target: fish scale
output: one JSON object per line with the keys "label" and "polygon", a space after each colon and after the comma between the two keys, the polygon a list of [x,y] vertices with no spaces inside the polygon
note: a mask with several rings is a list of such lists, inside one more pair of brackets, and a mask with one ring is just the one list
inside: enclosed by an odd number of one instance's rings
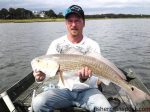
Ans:
{"label": "fish scale", "polygon": [[[126,92],[131,98],[135,104],[143,101],[148,99],[149,101],[150,99],[150,95],[144,92],[136,87],[132,85],[129,85],[125,80],[124,75],[115,65],[105,58],[100,55],[95,55],[93,54],[94,57],[89,56],[85,55],[67,54],[50,54],[52,55],[41,56],[36,58],[32,60],[31,65],[34,66],[44,67],[39,70],[45,69],[44,70],[50,71],[50,67],[55,68],[51,63],[52,62],[56,65],[54,66],[58,65],[59,66],[53,74],[60,70],[61,71],[63,72],[64,71],[79,70],[84,67],[86,66],[90,68],[95,75],[99,77],[102,77],[114,83],[119,86],[124,90],[126,91]],[[49,65],[45,67],[40,65]],[[100,57],[97,57],[98,56]],[[49,68],[46,68],[47,67]]]}

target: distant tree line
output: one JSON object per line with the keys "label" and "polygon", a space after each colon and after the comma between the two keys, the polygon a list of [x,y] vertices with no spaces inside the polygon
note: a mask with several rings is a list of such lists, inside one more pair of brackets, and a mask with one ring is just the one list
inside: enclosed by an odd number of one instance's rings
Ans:
{"label": "distant tree line", "polygon": [[[41,18],[41,14],[40,16],[41,13],[34,14],[32,11],[22,8],[16,8],[18,9],[10,8],[7,10],[6,8],[2,8],[0,11],[0,19],[28,19],[37,18]],[[44,15],[43,19],[44,18],[60,18],[65,17],[62,15],[64,14],[60,12],[58,15],[52,10],[51,9],[47,11],[41,11]]]}
{"label": "distant tree line", "polygon": [[[36,14],[33,12],[29,10],[22,8],[15,8],[17,9],[12,8],[6,9],[7,8],[2,8],[0,11],[0,19],[25,19],[40,18],[64,18],[63,13],[61,12],[58,14],[57,14],[51,9],[47,11],[41,11],[40,13],[36,13]],[[138,14],[140,15],[126,14],[97,14],[95,15],[85,15],[85,18],[150,18],[150,15],[146,15]],[[42,15],[43,13],[43,17]]]}
{"label": "distant tree line", "polygon": [[150,18],[150,15],[140,14],[113,14],[109,13],[111,14],[103,14],[89,15],[84,16],[87,18]]}
{"label": "distant tree line", "polygon": [[3,19],[29,19],[34,17],[33,13],[29,10],[27,10],[23,8],[19,8],[15,9],[13,8],[9,8],[8,10],[4,8],[3,7],[0,11],[0,18]]}

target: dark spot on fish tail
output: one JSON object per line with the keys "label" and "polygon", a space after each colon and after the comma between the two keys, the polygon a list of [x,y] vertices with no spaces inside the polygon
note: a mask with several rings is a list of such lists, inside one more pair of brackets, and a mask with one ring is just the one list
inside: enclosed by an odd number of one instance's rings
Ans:
{"label": "dark spot on fish tail", "polygon": [[62,71],[58,69],[56,73],[57,74],[61,72],[62,72]]}
{"label": "dark spot on fish tail", "polygon": [[37,61],[38,62],[40,62],[39,58]]}
{"label": "dark spot on fish tail", "polygon": [[128,76],[128,73],[122,69],[121,68],[117,68],[126,76],[126,81],[129,82],[134,79],[136,78],[134,77],[132,77]]}
{"label": "dark spot on fish tail", "polygon": [[134,91],[134,87],[131,87],[131,90]]}

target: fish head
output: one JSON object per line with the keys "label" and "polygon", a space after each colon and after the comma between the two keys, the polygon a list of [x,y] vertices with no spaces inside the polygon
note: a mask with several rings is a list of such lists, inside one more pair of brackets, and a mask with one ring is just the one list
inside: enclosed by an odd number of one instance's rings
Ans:
{"label": "fish head", "polygon": [[45,56],[45,58],[39,57],[36,58],[31,61],[31,64],[33,71],[40,71],[46,74],[47,77],[51,77],[55,76],[59,68],[59,64],[54,60],[50,58],[46,58]]}

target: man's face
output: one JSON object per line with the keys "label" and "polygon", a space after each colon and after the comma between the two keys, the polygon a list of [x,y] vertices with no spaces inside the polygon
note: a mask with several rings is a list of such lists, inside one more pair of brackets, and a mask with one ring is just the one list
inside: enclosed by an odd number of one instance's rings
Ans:
{"label": "man's face", "polygon": [[76,14],[70,14],[67,18],[66,20],[66,24],[68,31],[71,36],[76,37],[82,35],[83,28],[85,24],[84,20],[78,15]]}

